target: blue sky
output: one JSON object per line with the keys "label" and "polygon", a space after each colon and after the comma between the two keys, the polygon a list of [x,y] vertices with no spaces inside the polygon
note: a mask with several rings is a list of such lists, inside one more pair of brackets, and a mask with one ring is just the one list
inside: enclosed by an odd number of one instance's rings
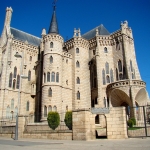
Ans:
{"label": "blue sky", "polygon": [[[148,69],[150,64],[150,0],[57,0],[57,19],[59,27],[60,34],[62,35],[64,39],[72,37],[74,28],[80,28],[82,34],[101,24],[105,26],[110,33],[114,32],[120,28],[120,22],[126,20],[127,20],[129,25],[132,29],[134,38],[136,55],[137,59],[138,66],[141,74],[142,79],[147,83],[147,89],[150,94],[150,70]],[[42,29],[44,28],[48,31],[52,13],[52,4],[53,0],[0,0],[0,35],[3,28],[6,7],[12,7],[13,11],[11,26],[13,27],[34,35],[40,37]]]}

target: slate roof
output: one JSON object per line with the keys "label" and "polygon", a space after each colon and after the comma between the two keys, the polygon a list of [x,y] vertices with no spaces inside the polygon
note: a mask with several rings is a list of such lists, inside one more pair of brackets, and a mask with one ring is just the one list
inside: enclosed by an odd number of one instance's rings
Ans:
{"label": "slate roof", "polygon": [[37,37],[32,35],[19,30],[11,27],[10,29],[11,33],[15,39],[21,40],[21,41],[25,42],[26,41],[30,44],[35,46],[39,46],[40,44],[41,39]]}
{"label": "slate roof", "polygon": [[104,24],[101,24],[101,25],[93,29],[82,35],[82,37],[88,40],[94,37],[95,37],[96,33],[96,30],[98,27],[99,35],[110,35],[110,34],[107,29],[102,25]]}
{"label": "slate roof", "polygon": [[48,35],[50,33],[54,33],[59,34],[58,23],[57,22],[56,13],[54,9],[53,14],[51,20],[50,27],[49,28]]}

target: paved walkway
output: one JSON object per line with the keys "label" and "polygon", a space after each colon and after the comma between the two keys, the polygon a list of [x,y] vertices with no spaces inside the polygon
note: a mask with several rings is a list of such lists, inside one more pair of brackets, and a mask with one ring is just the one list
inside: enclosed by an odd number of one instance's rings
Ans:
{"label": "paved walkway", "polygon": [[131,139],[117,140],[99,139],[94,141],[67,141],[61,140],[35,139],[20,139],[17,141],[14,140],[9,138],[4,138],[0,137],[0,150],[13,150],[11,149],[20,150],[150,150],[150,138],[139,139],[135,138]]}

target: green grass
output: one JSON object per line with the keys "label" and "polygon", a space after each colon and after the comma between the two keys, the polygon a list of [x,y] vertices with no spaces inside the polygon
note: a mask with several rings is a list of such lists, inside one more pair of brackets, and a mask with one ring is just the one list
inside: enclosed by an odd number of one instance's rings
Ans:
{"label": "green grass", "polygon": [[132,128],[128,128],[128,130],[137,130],[143,128],[141,127],[130,127]]}

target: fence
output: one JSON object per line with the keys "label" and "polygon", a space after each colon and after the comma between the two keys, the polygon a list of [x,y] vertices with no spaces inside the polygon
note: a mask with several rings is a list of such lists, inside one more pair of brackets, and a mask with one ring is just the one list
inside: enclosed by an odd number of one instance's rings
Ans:
{"label": "fence", "polygon": [[130,107],[130,109],[134,109],[136,115],[135,117],[136,121],[136,125],[133,126],[133,128],[129,128],[128,126],[128,136],[131,137],[150,137],[150,106],[140,106],[136,107]]}

